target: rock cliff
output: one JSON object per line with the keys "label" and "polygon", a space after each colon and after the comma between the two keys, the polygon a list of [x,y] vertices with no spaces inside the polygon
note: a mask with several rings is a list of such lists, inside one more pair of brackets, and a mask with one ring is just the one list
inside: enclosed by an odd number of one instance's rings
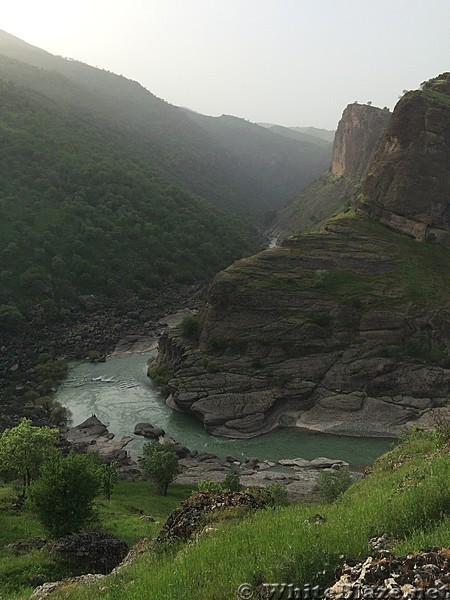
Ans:
{"label": "rock cliff", "polygon": [[374,150],[389,122],[392,113],[387,109],[382,109],[368,105],[361,105],[356,102],[347,106],[338,125],[334,141],[331,168],[332,175],[360,179],[368,164]]}
{"label": "rock cliff", "polygon": [[438,241],[450,247],[450,73],[444,73],[424,84],[421,90],[407,92],[397,104],[393,116],[372,160],[362,187],[363,194],[358,203],[358,210],[378,220],[395,230],[420,240]]}
{"label": "rock cliff", "polygon": [[[197,338],[185,339],[180,331],[162,337],[157,363],[171,373],[169,403],[175,408],[192,413],[203,421],[206,429],[218,435],[234,437],[250,437],[283,425],[293,425],[332,433],[371,436],[393,436],[404,426],[424,419],[432,409],[447,410],[450,387],[450,298],[448,292],[448,273],[450,269],[450,249],[439,244],[419,243],[367,217],[369,202],[359,200],[357,211],[350,209],[330,220],[319,232],[289,238],[280,246],[235,263],[216,277],[208,289],[198,319]],[[416,129],[396,130],[401,149],[409,135],[408,148],[420,148],[423,162],[432,162],[434,166],[416,165],[420,172],[432,172],[441,183],[448,178],[448,163],[444,166],[439,149],[439,170],[434,163],[437,151],[422,152],[423,122],[430,122],[430,105],[443,107],[441,84],[437,100],[428,93],[415,106],[418,114],[407,121],[421,124]],[[365,185],[370,186],[378,172],[378,181],[390,182],[382,172],[384,142],[382,142],[368,170]],[[421,214],[435,214],[435,187],[431,187],[429,194],[423,189]],[[393,123],[401,122],[401,114],[407,98],[399,103],[394,113]],[[357,171],[356,163],[350,158],[344,162],[353,174]],[[409,198],[398,193],[398,204],[408,206]],[[445,126],[450,115],[450,104],[441,119]],[[409,154],[402,151],[405,170]]]}
{"label": "rock cliff", "polygon": [[328,172],[307,187],[280,212],[276,219],[273,234],[281,239],[294,234],[312,232],[325,223],[327,219],[338,213],[351,203],[357,192],[357,187],[374,151],[388,124],[391,114],[388,109],[381,109],[376,107],[355,103],[347,106],[339,123],[334,140],[331,167]]}

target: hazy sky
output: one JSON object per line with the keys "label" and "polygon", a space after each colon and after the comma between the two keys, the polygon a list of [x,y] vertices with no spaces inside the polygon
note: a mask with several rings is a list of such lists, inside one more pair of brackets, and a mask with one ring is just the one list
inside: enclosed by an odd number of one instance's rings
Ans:
{"label": "hazy sky", "polygon": [[155,94],[173,104],[185,106],[209,115],[232,114],[257,122],[262,121],[288,125],[311,125],[334,129],[345,106],[352,101],[371,102],[375,105],[393,107],[403,89],[414,89],[423,81],[450,69],[450,0],[3,0],[0,12],[0,28],[52,53],[74,58],[137,80]]}

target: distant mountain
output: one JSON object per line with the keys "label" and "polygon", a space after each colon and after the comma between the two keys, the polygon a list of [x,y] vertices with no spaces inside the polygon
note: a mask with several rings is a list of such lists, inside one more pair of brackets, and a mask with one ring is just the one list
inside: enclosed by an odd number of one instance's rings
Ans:
{"label": "distant mountain", "polygon": [[285,127],[270,123],[257,123],[261,126],[279,133],[286,136],[305,141],[309,141],[318,144],[321,142],[326,142],[332,144],[334,139],[335,131],[334,131],[312,127]]}
{"label": "distant mountain", "polygon": [[333,142],[335,133],[334,129],[333,131],[324,129],[312,127],[292,127],[293,130],[330,142]]}
{"label": "distant mountain", "polygon": [[[196,114],[173,106],[156,97],[137,83],[112,73],[94,68],[80,62],[55,56],[28,44],[5,32],[0,31],[0,78],[18,84],[42,94],[63,109],[70,111],[95,127],[105,127],[126,148],[170,179],[180,184],[199,196],[252,218],[282,206],[295,194],[324,170],[324,157],[312,145],[301,147],[276,136],[258,139],[251,126],[237,129],[236,122],[246,122],[238,119],[221,119],[219,128],[207,125],[209,117],[201,117],[202,123],[195,120]],[[248,151],[247,157],[241,152],[245,147]],[[243,139],[233,141],[235,135]]]}
{"label": "distant mountain", "polygon": [[280,208],[310,182],[319,167],[323,170],[327,167],[331,158],[331,144],[318,139],[283,128],[275,126],[269,129],[236,117],[225,115],[218,117],[209,117],[186,109],[185,114],[206,132],[214,141],[237,157],[247,176],[248,180],[252,182],[252,189],[268,209]]}

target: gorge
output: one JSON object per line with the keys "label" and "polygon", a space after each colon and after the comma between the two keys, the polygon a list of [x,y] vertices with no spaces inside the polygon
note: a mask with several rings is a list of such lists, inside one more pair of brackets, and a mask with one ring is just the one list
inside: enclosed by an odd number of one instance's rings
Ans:
{"label": "gorge", "polygon": [[[280,421],[315,430],[348,435],[395,436],[402,426],[425,423],[433,409],[447,412],[450,377],[450,309],[447,278],[450,265],[450,253],[445,244],[448,224],[446,219],[450,186],[448,174],[450,135],[448,126],[450,73],[444,73],[400,99],[386,128],[374,153],[350,153],[348,135],[361,129],[341,120],[335,139],[346,155],[339,161],[334,154],[333,165],[344,178],[347,164],[359,155],[369,163],[350,171],[351,189],[347,186],[352,204],[333,218],[329,218],[318,232],[287,238],[281,245],[235,263],[216,276],[206,293],[195,331],[189,337],[179,332],[161,337],[157,364],[170,373],[168,402],[177,409],[187,411],[199,418],[209,432],[228,437],[250,437],[274,429]],[[391,171],[397,174],[390,192],[395,209],[388,220],[380,196]],[[428,244],[417,230],[412,221],[428,232]],[[352,121],[358,107],[349,110]],[[415,160],[423,166],[414,169]],[[354,181],[359,172],[363,179]]]}

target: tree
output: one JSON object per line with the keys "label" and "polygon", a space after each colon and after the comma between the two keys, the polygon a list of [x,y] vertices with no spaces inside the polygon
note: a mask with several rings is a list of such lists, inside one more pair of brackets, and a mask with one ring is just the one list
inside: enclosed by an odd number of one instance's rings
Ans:
{"label": "tree", "polygon": [[100,490],[101,484],[99,471],[91,455],[85,454],[76,454],[72,451],[65,459],[59,454],[42,466],[41,475],[32,485],[29,493],[31,504],[44,527],[54,538],[78,532],[95,517],[94,501]]}
{"label": "tree", "polygon": [[117,467],[118,465],[116,461],[112,461],[112,462],[108,464],[104,464],[99,467],[100,478],[101,480],[101,490],[106,499],[110,500],[113,489],[117,483],[118,479],[117,474]]}
{"label": "tree", "polygon": [[47,427],[38,427],[32,426],[31,420],[23,418],[19,425],[13,428],[6,429],[0,436],[0,471],[12,471],[23,478],[23,495],[25,495],[33,477],[38,473],[43,462],[55,451],[56,444],[58,437],[58,431]]}
{"label": "tree", "polygon": [[324,471],[320,473],[317,479],[317,485],[319,494],[322,500],[326,502],[332,502],[338,498],[352,483],[352,478],[348,469],[344,468],[338,470]]}
{"label": "tree", "polygon": [[149,442],[143,445],[143,451],[144,455],[142,463],[143,468],[147,475],[151,477],[157,485],[159,492],[166,497],[168,486],[179,472],[178,457],[171,444],[161,444],[158,442]]}

